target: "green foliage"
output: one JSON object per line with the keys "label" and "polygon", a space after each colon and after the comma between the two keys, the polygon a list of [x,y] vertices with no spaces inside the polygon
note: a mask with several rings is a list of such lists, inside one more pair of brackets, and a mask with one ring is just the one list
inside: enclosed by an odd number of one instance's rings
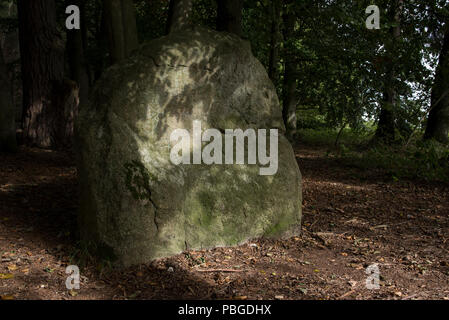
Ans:
{"label": "green foliage", "polygon": [[154,39],[163,36],[165,33],[168,11],[169,1],[165,0],[155,0],[151,1],[143,0],[136,0],[134,2],[136,6],[136,19],[139,35],[140,41],[145,41]]}
{"label": "green foliage", "polygon": [[193,8],[192,19],[194,23],[199,25],[206,26],[212,29],[216,28],[217,4],[216,0],[197,0],[193,2]]}
{"label": "green foliage", "polygon": [[116,259],[115,255],[110,247],[104,245],[102,246],[97,243],[93,242],[78,241],[75,246],[71,249],[69,260],[69,264],[78,266],[82,269],[91,266],[96,266],[97,271],[100,273],[100,276],[105,273],[109,273],[113,268],[113,264]]}
{"label": "green foliage", "polygon": [[[331,148],[329,149],[335,148],[335,143],[338,136],[339,130],[330,128],[316,129],[310,129],[303,129],[299,130],[299,138],[300,142],[307,145],[316,146],[321,146]],[[347,128],[343,130],[338,140],[340,149],[346,146],[357,147],[361,146],[367,143],[372,137],[374,133],[374,128],[367,125],[364,127],[357,130]]]}
{"label": "green foliage", "polygon": [[[299,0],[283,6],[283,12],[293,12],[297,18],[296,26],[292,37],[282,39],[282,56],[279,66],[281,75],[286,56],[293,57],[297,66],[298,128],[305,128],[340,128],[345,124],[355,128],[362,127],[365,121],[378,119],[386,86],[394,88],[399,95],[399,102],[392,107],[399,140],[406,141],[415,127],[422,127],[422,118],[429,107],[431,89],[433,81],[433,67],[435,67],[442,40],[442,26],[447,19],[448,5],[443,1],[405,1],[401,17],[401,38],[396,43],[392,41],[391,27],[397,24],[392,14],[395,9],[393,5],[394,1],[380,0],[375,3],[381,10],[381,30],[368,30],[365,25],[365,8],[373,3],[369,0],[355,1],[338,0],[328,1],[313,1]],[[270,53],[270,33],[271,22],[269,1],[246,1],[244,16],[244,24],[245,36],[250,40],[256,57],[267,67]],[[276,84],[278,92],[282,94],[282,76]],[[313,118],[311,112],[304,112],[300,109],[318,109]],[[395,74],[392,83],[388,82],[390,70]]]}
{"label": "green foliage", "polygon": [[[391,28],[396,23],[392,14],[394,1],[380,0],[375,3],[381,10],[381,30],[367,30],[365,26],[365,8],[373,3],[369,0],[354,1],[338,0],[327,1],[307,0],[280,2],[282,6],[280,22],[281,30],[277,37],[280,41],[280,60],[277,64],[279,77],[275,82],[279,96],[283,96],[283,81],[284,63],[287,57],[292,58],[297,68],[298,128],[341,128],[344,124],[356,129],[364,126],[364,122],[378,119],[386,84],[392,86],[399,94],[399,103],[393,106],[399,140],[406,141],[415,128],[420,129],[426,123],[421,121],[429,107],[434,68],[441,48],[443,30],[449,14],[448,4],[443,0],[404,1],[401,19],[401,39],[396,44],[392,42]],[[243,12],[243,36],[251,42],[254,55],[268,68],[272,27],[272,2],[265,0],[250,1],[245,0]],[[107,44],[102,23],[101,1],[87,0],[85,4],[85,23],[87,27],[87,43],[86,54],[92,80],[96,79],[108,65]],[[134,0],[139,37],[141,42],[165,35],[169,0]],[[195,0],[192,15],[194,23],[215,28],[217,11],[216,0]],[[285,39],[282,17],[287,12],[296,15],[296,23],[292,35]],[[0,12],[4,11],[13,0],[0,0]],[[65,17],[62,2],[58,2],[61,25]],[[388,73],[392,68],[395,75],[393,83],[387,84]]]}
{"label": "green foliage", "polygon": [[423,142],[420,136],[413,140],[408,145],[400,144],[392,146],[380,145],[372,145],[371,140],[375,131],[375,126],[368,126],[361,130],[345,129],[341,133],[339,146],[334,146],[338,135],[338,130],[330,129],[303,129],[299,131],[300,139],[302,144],[314,146],[327,147],[329,156],[335,157],[346,165],[366,170],[380,170],[384,172],[393,180],[406,179],[420,179],[428,181],[437,181],[449,183],[449,147],[434,141],[429,141]]}
{"label": "green foliage", "polygon": [[245,1],[245,4],[243,12],[243,18],[242,25],[244,37],[251,42],[253,53],[258,60],[268,69],[269,53],[270,29],[271,23],[269,23],[269,4],[265,1]]}
{"label": "green foliage", "polygon": [[299,109],[297,113],[298,125],[299,128],[306,129],[321,129],[328,128],[329,126],[326,120],[326,118],[324,114],[323,116],[318,108],[309,108],[307,109]]}
{"label": "green foliage", "polygon": [[428,181],[432,181],[449,182],[449,148],[436,142],[418,142],[407,147],[401,146],[377,146],[361,152],[347,149],[339,155],[340,159],[347,165],[353,166],[364,169],[380,169],[386,172],[393,180],[406,179],[420,179]]}

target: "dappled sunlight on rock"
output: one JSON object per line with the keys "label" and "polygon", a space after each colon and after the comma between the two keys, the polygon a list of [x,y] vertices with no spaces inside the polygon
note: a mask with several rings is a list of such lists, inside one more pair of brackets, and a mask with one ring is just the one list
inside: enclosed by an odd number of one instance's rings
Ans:
{"label": "dappled sunlight on rock", "polygon": [[[128,59],[106,71],[93,94],[90,106],[81,110],[78,123],[78,140],[81,147],[79,160],[81,191],[81,232],[85,241],[93,241],[110,249],[119,264],[129,265],[179,253],[187,249],[198,249],[241,244],[253,238],[286,236],[299,233],[301,217],[301,176],[290,144],[283,134],[285,130],[276,91],[263,66],[252,54],[249,43],[233,35],[196,27],[146,43]],[[269,146],[276,145],[276,170],[273,176],[259,174],[265,169],[272,169],[261,162],[238,164],[202,163],[175,165],[170,159],[172,146],[171,135],[177,129],[195,133],[195,123],[200,124],[200,131],[214,128],[222,141],[227,129],[256,130],[262,129],[270,131]],[[195,146],[182,140],[191,157],[202,150],[201,143]],[[271,144],[272,130],[275,141]]]}

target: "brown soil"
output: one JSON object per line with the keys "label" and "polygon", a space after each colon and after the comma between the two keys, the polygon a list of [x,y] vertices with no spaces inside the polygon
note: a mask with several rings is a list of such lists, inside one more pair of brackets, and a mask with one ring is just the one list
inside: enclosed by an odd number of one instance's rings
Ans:
{"label": "brown soil", "polygon": [[[257,241],[235,248],[221,248],[205,251],[187,252],[171,258],[118,271],[113,270],[106,265],[88,263],[81,270],[81,290],[67,291],[65,267],[76,262],[72,256],[83,257],[83,252],[77,254],[75,235],[77,202],[77,178],[72,156],[56,152],[24,148],[16,155],[0,155],[0,297],[4,299],[301,299],[449,299],[449,186],[415,181],[390,181],[385,173],[378,171],[364,171],[346,166],[336,159],[326,157],[324,150],[301,146],[296,149],[298,160],[304,179],[304,222],[301,236],[279,241],[265,240]],[[366,289],[366,266],[378,263],[380,271],[380,290]]]}

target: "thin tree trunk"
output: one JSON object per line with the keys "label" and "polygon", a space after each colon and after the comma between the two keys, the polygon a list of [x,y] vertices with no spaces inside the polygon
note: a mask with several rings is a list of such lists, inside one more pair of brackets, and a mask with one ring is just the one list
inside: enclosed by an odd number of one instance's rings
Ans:
{"label": "thin tree trunk", "polygon": [[[15,63],[20,60],[19,35],[18,25],[11,26],[10,24],[7,28],[2,28],[2,41],[4,62],[7,66],[8,76],[11,83],[12,91],[12,96],[15,112],[15,119],[16,123],[21,120],[22,88],[22,83],[20,73],[20,63]],[[17,6],[16,1],[11,0],[5,1],[7,9],[3,13],[4,17],[13,21],[18,19],[17,12]],[[17,141],[18,145],[19,141]]]}
{"label": "thin tree trunk", "polygon": [[242,35],[242,18],[243,0],[217,0],[217,6],[218,4],[217,13],[217,31],[224,31],[233,33],[241,37]]}
{"label": "thin tree trunk", "polygon": [[70,78],[78,84],[80,105],[84,105],[87,103],[89,92],[89,86],[90,82],[88,69],[85,58],[85,43],[86,45],[85,36],[86,29],[85,12],[85,1],[81,0],[74,1],[72,0],[66,0],[67,5],[74,4],[79,6],[81,13],[81,30],[72,29],[74,30],[67,30],[67,53],[70,70]]}
{"label": "thin tree trunk", "polygon": [[397,101],[396,97],[396,93],[393,88],[388,88],[386,92],[384,93],[383,98],[381,110],[379,117],[378,125],[376,130],[375,137],[379,140],[384,142],[388,144],[395,140],[395,109]]}
{"label": "thin tree trunk", "polygon": [[13,103],[12,90],[12,83],[8,76],[8,71],[4,59],[3,54],[3,50],[0,43],[0,151],[12,152],[16,150],[17,146],[16,139],[15,111],[15,107]]}
{"label": "thin tree trunk", "polygon": [[[297,67],[288,44],[284,47],[284,65],[285,63],[283,90],[283,119],[287,130],[286,134],[289,139],[292,139],[297,130],[297,121],[296,110],[297,104],[296,93],[297,85],[296,72]],[[295,15],[290,12],[286,12],[283,17],[284,23],[284,38],[286,42],[293,36],[296,20]]]}
{"label": "thin tree trunk", "polygon": [[394,20],[397,25],[391,29],[392,37],[391,43],[387,47],[387,53],[390,57],[387,64],[387,74],[384,86],[384,91],[378,125],[375,135],[376,139],[388,144],[394,142],[396,137],[395,130],[396,111],[395,113],[398,102],[398,98],[394,81],[396,76],[394,58],[393,58],[396,53],[397,43],[401,35],[401,14],[403,6],[403,0],[397,0],[392,9],[394,16]]}
{"label": "thin tree trunk", "polygon": [[276,84],[278,80],[279,76],[279,70],[278,66],[279,60],[280,34],[281,7],[280,0],[273,0],[270,8],[271,12],[272,25],[271,26],[270,49],[269,65],[268,70],[269,76],[272,81]]}
{"label": "thin tree trunk", "polygon": [[96,43],[96,47],[100,54],[97,61],[91,66],[92,72],[90,77],[91,81],[90,85],[92,86],[101,76],[104,69],[108,67],[109,63],[108,63],[106,58],[109,52],[109,44],[108,28],[106,19],[106,15],[104,9],[104,5],[96,13],[96,25],[95,29],[94,36]]}
{"label": "thin tree trunk", "polygon": [[424,138],[427,139],[434,139],[442,143],[449,143],[448,133],[449,135],[449,27],[447,27],[436,73],[435,80],[431,96],[431,109],[430,111]]}
{"label": "thin tree trunk", "polygon": [[341,135],[342,137],[343,132],[347,125],[347,123],[344,123],[340,129],[338,133],[335,141],[334,144],[335,147],[338,147],[340,141]]}
{"label": "thin tree trunk", "polygon": [[52,147],[60,148],[71,145],[73,135],[73,113],[77,106],[76,89],[72,84],[64,80],[64,44],[57,30],[55,4],[54,0],[18,0],[20,44],[23,85],[23,130],[24,140],[26,144],[45,148]]}
{"label": "thin tree trunk", "polygon": [[170,0],[168,17],[166,29],[166,33],[168,34],[173,32],[182,30],[191,26],[192,24],[192,20],[193,0]]}
{"label": "thin tree trunk", "polygon": [[109,40],[109,47],[110,59],[112,64],[116,63],[128,57],[131,53],[134,50],[139,46],[134,3],[132,0],[103,0],[104,17],[105,19],[107,32]]}

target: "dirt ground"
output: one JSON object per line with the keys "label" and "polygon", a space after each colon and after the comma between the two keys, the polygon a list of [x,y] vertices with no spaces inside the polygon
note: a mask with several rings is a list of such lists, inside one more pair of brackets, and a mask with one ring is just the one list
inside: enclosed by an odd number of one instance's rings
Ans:
{"label": "dirt ground", "polygon": [[[417,181],[392,181],[384,172],[354,169],[346,166],[337,159],[325,157],[325,150],[301,146],[295,149],[304,180],[303,230],[300,236],[280,241],[264,240],[251,242],[236,248],[221,248],[204,251],[186,252],[175,257],[118,271],[103,265],[88,264],[81,269],[81,289],[69,291],[65,288],[66,266],[76,262],[76,241],[77,182],[73,156],[56,152],[24,148],[16,155],[0,155],[0,295],[2,299],[212,299],[449,299],[449,186]],[[366,268],[376,262],[380,272],[380,289],[366,289]]]}

